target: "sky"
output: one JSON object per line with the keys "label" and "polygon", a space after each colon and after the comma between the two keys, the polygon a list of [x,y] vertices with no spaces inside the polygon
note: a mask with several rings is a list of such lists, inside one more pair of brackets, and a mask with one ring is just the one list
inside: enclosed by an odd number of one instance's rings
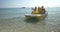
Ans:
{"label": "sky", "polygon": [[60,0],[0,0],[0,8],[13,8],[26,7],[32,7],[39,6],[52,7],[60,7]]}

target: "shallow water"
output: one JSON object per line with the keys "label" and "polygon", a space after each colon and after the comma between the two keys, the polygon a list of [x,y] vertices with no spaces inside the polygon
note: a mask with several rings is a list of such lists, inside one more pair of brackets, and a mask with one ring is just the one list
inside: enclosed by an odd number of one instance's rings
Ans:
{"label": "shallow water", "polygon": [[[27,8],[25,9],[26,8],[22,9],[22,8],[16,9],[16,8],[12,10],[10,9],[10,10],[9,9],[7,10],[7,9],[4,9],[4,10],[0,11],[5,13],[0,13],[0,32],[60,32],[60,15],[59,15],[59,11],[50,11],[48,12],[48,16],[44,19],[39,21],[39,22],[27,22],[25,20],[24,14],[26,14],[26,11],[27,11],[27,13],[30,13],[31,10],[30,8],[29,9]],[[7,12],[9,10],[9,12]],[[16,11],[15,10],[16,9]],[[0,9],[1,10],[1,9]],[[24,11],[25,10],[25,11]],[[5,11],[5,12],[4,11]],[[24,12],[23,12],[24,11]],[[7,12],[7,13],[6,12]],[[34,21],[34,20],[33,20]]]}

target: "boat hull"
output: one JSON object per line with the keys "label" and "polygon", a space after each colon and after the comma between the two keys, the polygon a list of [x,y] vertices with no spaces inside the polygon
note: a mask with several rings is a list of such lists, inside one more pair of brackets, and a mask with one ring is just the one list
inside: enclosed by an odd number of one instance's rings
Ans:
{"label": "boat hull", "polygon": [[45,18],[47,16],[47,12],[46,14],[29,14],[25,15],[25,20],[31,20],[29,19],[39,20]]}

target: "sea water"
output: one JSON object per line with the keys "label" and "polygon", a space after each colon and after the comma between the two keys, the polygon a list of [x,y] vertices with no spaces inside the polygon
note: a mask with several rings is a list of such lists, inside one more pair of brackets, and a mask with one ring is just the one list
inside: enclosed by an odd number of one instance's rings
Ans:
{"label": "sea water", "polygon": [[0,8],[0,32],[60,32],[60,8],[59,7],[56,7],[52,8],[45,8],[48,14],[46,18],[45,16],[45,19],[38,21],[40,22],[33,23],[31,22],[29,23],[25,21],[25,16],[23,15],[28,14],[29,14],[33,11],[32,10],[31,8]]}

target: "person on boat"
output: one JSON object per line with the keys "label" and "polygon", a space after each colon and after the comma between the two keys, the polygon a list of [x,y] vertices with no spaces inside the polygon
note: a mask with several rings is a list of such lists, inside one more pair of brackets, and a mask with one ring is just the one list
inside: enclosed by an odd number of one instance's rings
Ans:
{"label": "person on boat", "polygon": [[36,11],[36,7],[31,9],[33,10],[32,13]]}
{"label": "person on boat", "polygon": [[39,6],[38,9],[39,14],[41,14],[41,8]]}
{"label": "person on boat", "polygon": [[33,14],[39,14],[38,11],[37,7],[33,8],[35,9],[31,9],[33,10],[32,13]]}
{"label": "person on boat", "polygon": [[43,5],[41,8],[41,14],[45,14],[46,12],[45,8],[44,7]]}

